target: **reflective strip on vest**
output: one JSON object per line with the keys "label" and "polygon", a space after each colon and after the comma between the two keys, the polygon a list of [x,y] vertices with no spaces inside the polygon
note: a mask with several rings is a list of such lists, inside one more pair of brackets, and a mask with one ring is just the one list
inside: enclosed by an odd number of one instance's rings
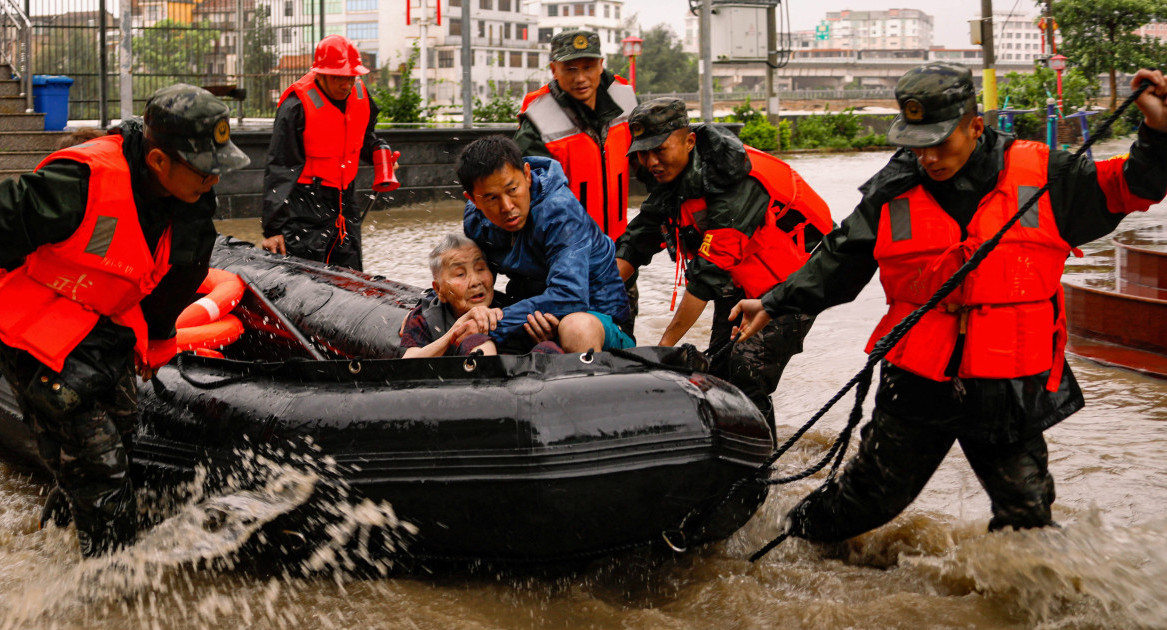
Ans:
{"label": "reflective strip on vest", "polygon": [[548,84],[526,95],[522,112],[539,131],[541,139],[550,154],[563,168],[573,194],[604,233],[614,240],[624,233],[627,225],[627,200],[629,171],[627,151],[632,142],[626,119],[636,105],[634,92],[621,77],[617,77],[607,89],[608,93],[621,108],[621,114],[609,122],[603,149],[598,145],[598,141],[578,126],[571,115],[554,99]]}
{"label": "reflective strip on vest", "polygon": [[[965,378],[1013,378],[1051,371],[1047,387],[1055,391],[1060,381],[1065,332],[1060,279],[1071,246],[1059,235],[1048,195],[1043,195],[964,282],[935,309],[928,312],[887,355],[887,360],[898,367],[938,382],[951,378],[947,371],[961,334],[966,335],[955,375]],[[920,185],[885,205],[881,213],[874,253],[890,308],[868,341],[868,351],[904,317],[929,299],[984,241],[992,237],[1045,183],[1048,176],[1048,148],[1038,143],[1016,140],[1006,153],[1005,166],[994,189],[982,199],[963,236],[961,228]]]}
{"label": "reflective strip on vest", "polygon": [[21,266],[0,278],[0,301],[6,305],[0,312],[0,340],[10,346],[23,349],[54,370],[61,371],[66,356],[90,332],[102,315],[135,331],[137,356],[145,358],[147,343],[146,323],[138,303],[153,290],[168,270],[171,234],[168,226],[151,253],[142,232],[133,198],[129,169],[122,154],[123,136],[112,135],[56,152],[44,160],[37,168],[56,160],[72,160],[89,166],[88,196],[81,224],[71,236],[59,243],[44,245],[27,256]]}
{"label": "reflective strip on vest", "polygon": [[801,267],[810,256],[805,247],[804,231],[810,226],[824,234],[830,231],[832,224],[827,204],[788,165],[779,159],[747,146],[751,169],[749,175],[761,184],[771,199],[761,224],[749,236],[734,228],[707,229],[705,199],[686,200],[681,205],[680,226],[694,226],[703,236],[697,254],[728,272],[735,283],[751,298],[759,297]]}
{"label": "reflective strip on vest", "polygon": [[315,80],[316,74],[310,71],[290,86],[281,97],[281,104],[291,92],[297,94],[303,106],[305,117],[303,139],[306,162],[297,182],[301,184],[311,184],[318,180],[323,185],[342,190],[347,188],[356,177],[359,166],[360,151],[363,147],[371,113],[366,89],[360,78],[355,81],[343,112],[321,94]]}

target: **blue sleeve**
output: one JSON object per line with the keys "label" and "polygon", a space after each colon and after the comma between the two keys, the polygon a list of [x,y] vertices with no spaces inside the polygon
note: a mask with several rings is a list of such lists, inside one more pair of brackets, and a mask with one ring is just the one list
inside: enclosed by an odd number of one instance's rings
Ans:
{"label": "blue sleeve", "polygon": [[542,209],[543,225],[536,225],[533,234],[536,248],[540,249],[548,269],[545,292],[517,302],[504,310],[504,316],[490,336],[498,342],[513,336],[525,334],[522,327],[526,323],[528,315],[536,311],[552,314],[560,318],[571,313],[589,310],[590,266],[589,254],[591,246],[589,226],[582,222],[591,220],[582,210],[571,212],[558,208],[546,208],[546,203]]}

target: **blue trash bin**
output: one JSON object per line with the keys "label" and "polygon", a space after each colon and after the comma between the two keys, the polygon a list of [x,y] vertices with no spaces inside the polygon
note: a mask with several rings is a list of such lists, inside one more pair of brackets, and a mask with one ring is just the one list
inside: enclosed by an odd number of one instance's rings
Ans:
{"label": "blue trash bin", "polygon": [[69,90],[74,81],[70,77],[54,75],[34,75],[32,80],[33,86],[33,105],[36,112],[45,114],[44,123],[44,131],[59,131],[64,129],[68,120]]}

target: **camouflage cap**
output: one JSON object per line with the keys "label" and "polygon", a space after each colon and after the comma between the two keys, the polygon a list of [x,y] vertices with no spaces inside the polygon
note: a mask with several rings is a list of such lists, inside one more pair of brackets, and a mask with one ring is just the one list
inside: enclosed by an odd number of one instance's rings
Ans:
{"label": "camouflage cap", "polygon": [[551,41],[551,51],[550,60],[560,62],[583,58],[591,58],[604,59],[600,47],[600,39],[597,33],[585,30],[568,30],[556,34]]}
{"label": "camouflage cap", "polygon": [[956,128],[962,116],[976,108],[976,92],[969,67],[954,63],[934,62],[913,68],[903,75],[896,85],[895,96],[901,112],[894,120],[887,134],[888,143],[904,147],[923,148],[937,145],[945,141]]}
{"label": "camouflage cap", "polygon": [[675,130],[688,128],[690,123],[686,103],[678,98],[663,97],[639,104],[631,113],[629,119],[629,128],[633,139],[627,154],[631,155],[636,152],[658,148]]}
{"label": "camouflage cap", "polygon": [[230,140],[229,107],[205,89],[185,84],[176,84],[156,91],[147,102],[143,116],[146,137],[158,147],[175,152],[193,168],[205,174],[221,175],[247,166],[251,160]]}

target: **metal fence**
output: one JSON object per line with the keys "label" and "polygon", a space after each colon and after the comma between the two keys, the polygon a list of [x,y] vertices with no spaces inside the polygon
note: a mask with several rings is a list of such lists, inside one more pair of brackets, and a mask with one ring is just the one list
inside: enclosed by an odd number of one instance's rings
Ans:
{"label": "metal fence", "polygon": [[[145,101],[156,89],[178,82],[200,85],[235,101],[241,116],[273,116],[279,92],[309,69],[315,42],[323,36],[321,16],[336,0],[204,0],[198,3],[154,0],[22,0],[33,25],[33,74],[64,75],[73,79],[69,97],[69,119],[106,121],[120,117],[122,89],[130,87],[133,114],[140,114]],[[133,57],[122,67],[123,36],[128,35]],[[130,85],[122,86],[122,75],[130,77]]]}

